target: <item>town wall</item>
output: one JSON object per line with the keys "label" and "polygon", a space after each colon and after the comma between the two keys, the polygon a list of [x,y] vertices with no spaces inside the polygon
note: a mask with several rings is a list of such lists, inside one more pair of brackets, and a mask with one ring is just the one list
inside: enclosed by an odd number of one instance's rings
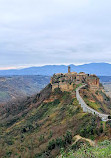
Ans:
{"label": "town wall", "polygon": [[76,84],[76,85],[85,83],[86,84],[88,85],[91,90],[95,90],[99,89],[99,79],[96,75],[92,75],[86,74],[83,72],[78,73],[74,72],[70,72],[70,67],[68,67],[68,73],[63,74],[63,73],[54,74],[53,77],[52,77],[50,82],[52,86],[52,90],[53,92],[55,88],[59,88],[63,91],[72,91],[74,88],[74,86],[72,85]]}

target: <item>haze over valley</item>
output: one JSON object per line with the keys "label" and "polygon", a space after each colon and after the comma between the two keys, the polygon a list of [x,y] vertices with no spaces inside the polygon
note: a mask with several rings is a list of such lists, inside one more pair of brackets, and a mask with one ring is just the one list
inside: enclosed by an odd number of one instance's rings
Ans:
{"label": "haze over valley", "polygon": [[29,76],[25,75],[27,76],[5,76],[0,77],[0,103],[5,103],[5,102],[14,100],[19,99],[19,100],[25,97],[34,95],[35,94],[41,91],[50,81],[50,77],[48,76],[42,76],[38,75],[34,76]]}

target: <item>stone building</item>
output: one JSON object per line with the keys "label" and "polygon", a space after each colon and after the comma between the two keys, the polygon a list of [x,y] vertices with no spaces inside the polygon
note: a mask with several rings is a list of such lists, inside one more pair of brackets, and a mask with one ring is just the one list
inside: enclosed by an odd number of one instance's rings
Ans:
{"label": "stone building", "polygon": [[74,85],[82,84],[83,83],[87,84],[90,88],[92,90],[97,90],[99,87],[99,79],[96,75],[92,75],[86,74],[83,72],[78,73],[76,72],[71,72],[70,67],[69,65],[68,68],[68,73],[58,73],[53,75],[53,77],[52,77],[50,82],[52,86],[52,91],[54,91],[54,89],[59,87],[62,91],[72,91],[74,89]]}

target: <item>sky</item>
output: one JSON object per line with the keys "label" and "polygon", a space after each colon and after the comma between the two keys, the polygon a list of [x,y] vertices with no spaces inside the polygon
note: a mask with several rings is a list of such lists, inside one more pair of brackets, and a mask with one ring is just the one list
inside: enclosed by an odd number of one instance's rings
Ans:
{"label": "sky", "polygon": [[58,64],[73,64],[77,65],[86,63],[97,62],[104,62],[111,63],[111,0],[0,0],[0,69],[18,68],[25,67]]}

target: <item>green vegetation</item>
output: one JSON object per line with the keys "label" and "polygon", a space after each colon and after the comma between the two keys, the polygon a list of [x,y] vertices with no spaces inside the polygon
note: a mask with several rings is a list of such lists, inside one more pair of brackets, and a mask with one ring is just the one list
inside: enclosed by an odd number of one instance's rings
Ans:
{"label": "green vegetation", "polygon": [[111,99],[107,96],[106,95],[102,90],[92,91],[87,87],[81,90],[81,95],[87,105],[99,112],[102,113],[104,113],[108,114],[108,112],[110,116],[111,112]]}
{"label": "green vegetation", "polygon": [[79,149],[79,141],[74,145],[75,140],[73,139],[76,135],[80,135],[84,137],[89,138],[93,140],[96,139],[103,140],[107,138],[108,139],[110,135],[111,121],[107,122],[104,126],[100,119],[96,116],[91,115],[93,114],[84,113],[81,108],[77,100],[74,92],[63,92],[59,89],[55,89],[55,91],[51,93],[51,85],[49,84],[41,93],[16,103],[10,104],[4,108],[0,114],[0,122],[2,122],[0,125],[0,157],[5,158],[12,158],[10,157],[19,158],[47,158],[47,157],[51,158],[55,157],[60,154],[61,147],[62,149],[63,147],[67,154],[68,149],[75,150]]}
{"label": "green vegetation", "polygon": [[104,100],[106,101],[110,101],[110,97],[109,97],[104,93],[102,91],[98,91],[100,92],[98,93],[102,95]]}
{"label": "green vegetation", "polygon": [[61,156],[58,158],[92,158],[90,157],[99,158],[110,158],[111,156],[111,142],[107,140],[104,141],[100,143],[94,147],[89,146],[87,145],[81,144],[80,148],[79,149],[75,151],[71,150],[70,151],[66,153],[66,151],[65,153],[63,149],[61,152]]}
{"label": "green vegetation", "polygon": [[64,135],[62,139],[62,137],[58,138],[55,139],[57,140],[52,139],[54,140],[50,141],[47,148],[49,149],[47,150],[52,150],[56,148],[57,147],[61,148],[64,147],[65,147],[69,144],[71,144],[72,140],[72,133],[69,131],[67,131],[65,135]]}
{"label": "green vegetation", "polygon": [[55,88],[54,91],[54,95],[61,94],[63,92],[59,89],[61,88]]}
{"label": "green vegetation", "polygon": [[78,84],[73,84],[73,85],[75,92],[77,88],[83,85],[82,84],[82,83]]}
{"label": "green vegetation", "polygon": [[102,107],[97,103],[90,101],[85,97],[84,96],[84,100],[87,105],[92,108],[99,112],[100,111],[100,107]]}

